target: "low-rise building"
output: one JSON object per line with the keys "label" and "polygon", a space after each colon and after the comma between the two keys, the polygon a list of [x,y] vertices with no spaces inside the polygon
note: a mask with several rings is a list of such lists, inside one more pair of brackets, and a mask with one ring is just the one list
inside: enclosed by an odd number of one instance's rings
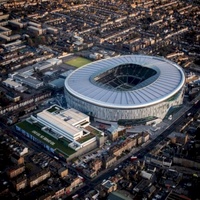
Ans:
{"label": "low-rise building", "polygon": [[100,159],[95,159],[97,160],[93,160],[93,161],[89,163],[89,167],[93,169],[93,170],[97,172],[101,169],[102,165],[102,160]]}
{"label": "low-rise building", "polygon": [[143,132],[142,135],[142,142],[144,143],[148,141],[150,137],[150,134],[147,132]]}
{"label": "low-rise building", "polygon": [[7,98],[13,102],[19,102],[21,100],[21,96],[19,94],[12,92],[7,92],[6,95]]}
{"label": "low-rise building", "polygon": [[153,174],[148,172],[144,170],[142,170],[140,174],[141,176],[142,177],[148,180],[151,180],[153,176]]}
{"label": "low-rise building", "polygon": [[51,173],[49,170],[50,169],[45,169],[40,172],[36,174],[31,177],[30,178],[29,183],[30,187],[34,187],[34,186],[39,184],[41,182],[49,177],[50,177]]}
{"label": "low-rise building", "polygon": [[183,144],[183,145],[187,143],[188,139],[188,134],[185,134],[176,132],[172,132],[168,137],[169,137],[172,143],[176,143]]}
{"label": "low-rise building", "polygon": [[15,89],[18,87],[22,86],[20,83],[16,82],[10,78],[7,78],[7,79],[2,82],[2,83],[8,87]]}
{"label": "low-rise building", "polygon": [[74,188],[79,187],[82,183],[83,185],[83,178],[79,176],[70,181],[70,185],[67,187],[66,188],[66,192],[71,192]]}
{"label": "low-rise building", "polygon": [[24,74],[15,74],[17,75],[13,75],[13,79],[16,81],[20,83],[24,83],[23,84],[35,89],[37,89],[43,86],[44,85],[43,81],[40,81],[35,78],[35,77],[23,75]]}
{"label": "low-rise building", "polygon": [[190,200],[192,199],[182,194],[180,194],[174,191],[171,191],[167,196],[165,200],[178,200],[176,199],[181,200],[187,200],[185,199]]}
{"label": "low-rise building", "polygon": [[8,169],[7,172],[8,176],[11,178],[15,177],[25,171],[25,166],[23,165],[19,165],[21,166],[16,166]]}
{"label": "low-rise building", "polygon": [[83,169],[83,173],[88,177],[91,178],[95,178],[93,177],[97,176],[97,171],[96,171],[92,169]]}
{"label": "low-rise building", "polygon": [[117,159],[117,157],[113,155],[104,155],[102,159],[103,163],[103,167],[106,169],[113,165],[113,163],[115,163]]}
{"label": "low-rise building", "polygon": [[140,134],[136,136],[137,140],[137,145],[141,145],[143,141],[143,137],[142,134]]}
{"label": "low-rise building", "polygon": [[16,154],[17,153],[15,153],[10,156],[12,157],[10,157],[12,162],[18,165],[24,164],[24,157]]}
{"label": "low-rise building", "polygon": [[102,183],[102,186],[103,190],[104,190],[108,193],[112,192],[116,190],[117,190],[117,184],[109,180],[106,180],[106,181]]}
{"label": "low-rise building", "polygon": [[38,27],[32,26],[28,26],[27,28],[28,32],[36,36],[42,35],[44,31],[43,29]]}
{"label": "low-rise building", "polygon": [[118,127],[120,126],[117,127],[113,125],[111,125],[108,129],[109,134],[110,132],[109,136],[112,141],[116,140],[117,138],[124,135],[126,131],[126,128],[124,127]]}
{"label": "low-rise building", "polygon": [[67,169],[63,167],[64,168],[62,168],[58,170],[58,174],[62,177],[64,177],[68,175],[68,169]]}
{"label": "low-rise building", "polygon": [[133,189],[133,191],[138,193],[139,192],[144,192],[147,188],[151,186],[152,184],[150,180],[142,179]]}
{"label": "low-rise building", "polygon": [[25,188],[28,184],[28,182],[27,177],[23,176],[25,177],[21,177],[13,181],[12,182],[13,185],[16,191],[18,191]]}
{"label": "low-rise building", "polygon": [[[110,150],[113,154],[113,155],[117,156],[117,157],[121,155],[122,153],[123,152],[127,150],[131,150],[136,144],[136,140],[131,138],[127,138],[123,143],[116,145],[112,148]],[[141,138],[142,140],[142,137]]]}
{"label": "low-rise building", "polygon": [[152,154],[147,154],[149,155],[145,156],[145,161],[148,163],[154,164],[160,166],[162,166],[171,167],[172,163],[172,159],[164,157],[151,155]]}
{"label": "low-rise building", "polygon": [[87,195],[86,194],[85,198],[88,198],[92,200],[97,200],[99,195],[99,191],[97,190],[92,190],[90,191],[89,191]]}
{"label": "low-rise building", "polygon": [[125,190],[116,190],[118,191],[111,192],[108,196],[107,200],[117,200],[115,199],[120,200],[133,200],[134,198],[135,197]]}

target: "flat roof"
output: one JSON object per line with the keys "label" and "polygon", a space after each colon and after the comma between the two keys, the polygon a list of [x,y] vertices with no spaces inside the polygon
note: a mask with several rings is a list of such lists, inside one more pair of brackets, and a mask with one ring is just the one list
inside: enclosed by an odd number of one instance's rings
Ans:
{"label": "flat roof", "polygon": [[59,78],[54,80],[50,82],[49,81],[49,85],[56,86],[54,87],[62,88],[64,85],[64,81],[66,81],[62,78]]}
{"label": "flat roof", "polygon": [[25,73],[21,74],[18,74],[14,75],[14,78],[19,78],[20,79],[28,82],[35,85],[43,83],[43,82],[38,80],[35,78],[31,76],[29,76]]}
{"label": "flat roof", "polygon": [[[66,78],[65,83],[65,87],[68,92],[72,95],[87,102],[100,106],[111,108],[125,109],[130,108],[139,108],[156,104],[166,100],[177,93],[184,86],[185,80],[185,76],[183,71],[181,67],[175,63],[166,59],[162,57],[151,56],[141,55],[128,55],[124,56],[116,57],[113,58],[105,59],[88,64],[74,71]],[[142,67],[151,68],[157,72],[157,77],[152,80],[147,84],[143,87],[137,89],[131,90],[125,90],[119,91],[105,87],[105,85],[95,84],[91,79],[95,76],[114,68],[120,65],[125,65],[127,64],[134,64],[139,65]]]}
{"label": "flat roof", "polygon": [[[37,116],[42,118],[60,129],[61,129],[69,134],[74,135],[81,131],[82,130],[74,126],[78,123],[83,120],[87,118],[88,118],[88,116],[72,108],[68,109],[64,109],[56,105],[52,106],[52,107],[42,111],[43,112],[38,113]],[[55,107],[55,111],[54,109]]]}
{"label": "flat roof", "polygon": [[23,78],[23,80],[25,80],[31,83],[32,84],[36,84],[34,85],[39,84],[40,84],[44,82],[38,80],[31,76],[26,77],[28,78]]}
{"label": "flat roof", "polygon": [[3,82],[8,84],[14,87],[20,87],[21,85],[21,84],[16,82],[9,78],[4,81]]}
{"label": "flat roof", "polygon": [[103,186],[107,188],[109,188],[113,186],[114,185],[116,184],[112,182],[113,181],[107,180],[101,184],[103,185]]}
{"label": "flat roof", "polygon": [[56,150],[60,151],[60,152],[65,154],[65,156],[68,156],[76,152],[75,151],[69,147],[68,148],[68,144],[66,144],[66,140],[65,139],[65,143],[60,141],[63,139],[57,140],[48,134],[41,130],[42,126],[40,125],[42,124],[36,123],[33,124],[25,120],[26,121],[21,122],[15,125],[17,126],[24,130],[38,139],[52,148]]}
{"label": "flat roof", "polygon": [[124,190],[123,191],[121,190],[116,190],[118,191],[114,191],[109,194],[108,199],[111,200],[133,200],[133,196],[128,192]]}

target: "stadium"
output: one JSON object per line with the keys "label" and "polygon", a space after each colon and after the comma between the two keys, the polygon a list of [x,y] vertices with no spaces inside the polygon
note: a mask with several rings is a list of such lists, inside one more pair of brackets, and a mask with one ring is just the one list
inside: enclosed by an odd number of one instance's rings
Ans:
{"label": "stadium", "polygon": [[71,107],[88,114],[97,121],[109,123],[116,122],[123,120],[142,123],[156,119],[163,119],[171,107],[172,108],[181,105],[183,101],[184,93],[185,76],[181,67],[175,63],[164,58],[160,57],[141,55],[126,55],[102,60],[87,64],[71,73],[65,80],[65,95],[68,107]]}

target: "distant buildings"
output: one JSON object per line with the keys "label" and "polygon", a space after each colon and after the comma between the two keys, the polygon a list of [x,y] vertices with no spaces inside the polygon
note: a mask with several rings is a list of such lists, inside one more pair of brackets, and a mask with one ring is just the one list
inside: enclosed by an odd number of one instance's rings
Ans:
{"label": "distant buildings", "polygon": [[103,190],[104,190],[108,193],[115,191],[117,188],[117,184],[109,180],[106,180],[106,181],[102,183],[102,186]]}
{"label": "distant buildings", "polygon": [[[101,0],[91,2],[86,0],[84,4],[70,1],[70,5],[62,0],[57,3],[48,0],[36,1],[9,1],[1,0],[2,10],[0,14],[0,78],[2,84],[0,89],[8,103],[0,107],[0,115],[10,124],[16,123],[20,114],[35,111],[42,100],[49,98],[58,90],[63,88],[65,75],[58,80],[59,73],[66,71],[65,58],[61,62],[60,55],[67,56],[79,55],[97,60],[106,58],[105,66],[109,65],[109,58],[120,55],[129,54],[157,55],[161,56],[146,63],[156,69],[158,59],[165,60],[162,56],[171,60],[172,66],[176,63],[187,69],[184,71],[199,71],[199,54],[199,28],[200,22],[199,18],[200,10],[197,1],[157,0],[136,0],[131,5],[129,1],[109,1]],[[102,169],[112,168],[122,156],[136,147],[148,141],[150,136],[148,132],[134,132],[121,127],[110,127],[106,133],[114,144],[107,143],[104,149],[104,137],[101,131],[91,126],[88,117],[84,116],[79,120],[75,117],[73,122],[69,118],[72,114],[61,109],[58,113],[52,112],[53,118],[45,113],[35,114],[30,118],[16,125],[17,130],[55,154],[55,159],[40,152],[37,156],[30,156],[33,152],[26,157],[29,148],[17,144],[15,139],[0,137],[0,153],[1,166],[8,161],[9,165],[0,172],[0,199],[22,199],[57,199],[61,198],[83,184],[83,178],[79,176],[71,176],[70,171],[62,165],[59,158],[64,157],[73,162],[73,158],[82,161],[82,155],[98,147],[101,154],[92,154],[92,160],[83,161],[85,166],[81,173],[90,178],[97,176]],[[198,189],[200,163],[198,134],[194,134],[200,119],[194,116],[188,116],[180,130],[185,133],[172,133],[168,141],[163,141],[154,147],[145,149],[151,155],[146,154],[145,160],[141,166],[139,156],[133,156],[113,169],[117,174],[100,184],[100,188],[90,191],[86,197],[78,197],[83,198],[97,199],[102,192],[114,200],[118,199],[197,199],[200,195]],[[176,91],[169,99],[164,95],[175,79],[171,70],[167,70],[170,80],[159,77],[154,81],[165,80],[153,88],[149,89],[146,83],[151,83],[151,77],[144,82],[139,76],[142,87],[133,91],[135,95],[131,96],[132,92],[128,86],[135,74],[128,77],[129,81],[124,84],[125,94],[121,91],[122,85],[116,87],[116,81],[112,82],[113,77],[109,81],[94,83],[105,86],[107,92],[112,90],[113,95],[103,95],[97,90],[93,89],[86,98],[75,99],[76,94],[72,92],[70,97],[75,105],[81,105],[80,109],[87,108],[84,112],[103,122],[108,118],[112,122],[117,122],[116,118],[125,120],[122,125],[129,127],[131,121],[126,120],[129,116],[137,118],[133,123],[146,123],[151,124],[157,120],[153,116],[162,118],[171,107],[182,103],[184,91]],[[188,74],[186,81],[186,98],[192,98],[199,93],[199,77],[193,74]],[[130,106],[132,99],[136,106],[138,102],[144,105],[148,98],[155,102],[155,107],[147,108],[140,107],[133,115],[129,113],[130,109],[110,109],[109,106],[123,104]],[[82,84],[84,92],[91,89],[86,88],[81,76],[77,91],[80,92]],[[100,107],[99,104],[110,99],[110,105]],[[99,97],[93,106],[90,100],[94,97]],[[117,192],[121,187],[130,192]],[[147,61],[137,60],[142,66]],[[88,100],[88,107],[81,102]],[[120,89],[117,95],[113,91]],[[119,114],[123,110],[124,118]],[[124,81],[124,76],[117,81]],[[197,194],[196,198],[188,196]],[[186,130],[189,123],[193,124]],[[121,74],[128,72],[121,70]],[[93,77],[90,77],[89,81],[93,81]],[[62,127],[64,121],[67,126]],[[76,85],[72,79],[72,84]],[[42,107],[47,105],[42,103]],[[161,73],[158,69],[157,74]]]}
{"label": "distant buildings", "polygon": [[[43,199],[48,197],[51,199],[56,199],[62,196],[71,192],[76,188],[82,185],[84,180],[81,176],[73,175],[69,173],[68,168],[64,167],[58,160],[54,159],[46,154],[39,151],[33,151],[29,154],[25,150],[24,145],[20,144],[16,139],[16,138],[6,134],[2,134],[0,129],[0,136],[1,150],[5,150],[5,154],[0,154],[0,159],[5,161],[1,164],[0,183],[0,197],[3,198],[7,197],[12,200],[11,193],[21,196],[21,193],[26,200],[33,196],[39,199]],[[23,154],[20,156],[19,154]]]}

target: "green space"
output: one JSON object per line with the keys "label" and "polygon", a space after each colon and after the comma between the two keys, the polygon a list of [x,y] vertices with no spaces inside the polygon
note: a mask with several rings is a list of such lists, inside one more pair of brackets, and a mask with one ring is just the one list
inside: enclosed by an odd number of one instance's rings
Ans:
{"label": "green space", "polygon": [[95,137],[93,134],[89,134],[77,140],[77,142],[82,143],[83,143],[92,138]]}
{"label": "green space", "polygon": [[102,136],[102,131],[100,131],[96,129],[91,126],[88,126],[84,128],[94,135],[100,137]]}
{"label": "green space", "polygon": [[77,67],[77,68],[92,62],[91,60],[81,57],[78,57],[74,58],[66,62],[65,63],[72,66]]}
{"label": "green space", "polygon": [[41,130],[41,126],[40,128],[38,123],[36,123],[32,124],[27,121],[25,121],[18,123],[16,126],[20,127],[23,130],[32,135],[36,138],[49,146],[55,150],[59,150],[65,154],[65,156],[68,156],[73,154],[74,152],[75,154],[75,150],[74,150],[67,146],[69,144],[65,141],[66,142],[62,142],[59,140],[57,140],[48,134]]}
{"label": "green space", "polygon": [[99,137],[103,136],[102,135],[102,132],[99,131],[95,129],[93,129],[92,133]]}
{"label": "green space", "polygon": [[64,144],[68,146],[69,142],[70,143],[72,142],[70,141],[65,138],[59,138],[58,140]]}
{"label": "green space", "polygon": [[56,105],[54,106],[53,106],[47,110],[48,112],[52,113],[59,110],[64,110],[62,108]]}

